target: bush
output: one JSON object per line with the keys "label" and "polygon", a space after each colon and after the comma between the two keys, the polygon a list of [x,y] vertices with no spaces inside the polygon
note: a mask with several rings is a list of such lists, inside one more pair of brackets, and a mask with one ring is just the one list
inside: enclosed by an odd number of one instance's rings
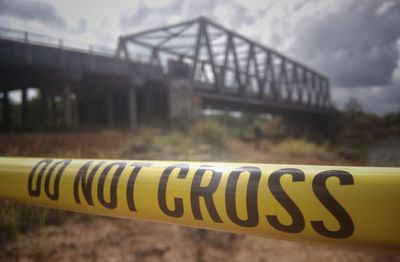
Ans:
{"label": "bush", "polygon": [[298,139],[288,138],[283,141],[279,144],[278,144],[276,148],[276,152],[284,154],[300,156],[307,155],[324,155],[328,153],[326,146],[321,146],[314,143],[306,140],[304,139]]}
{"label": "bush", "polygon": [[154,140],[153,142],[154,135],[152,132],[149,128],[141,128],[135,135],[130,138],[131,141],[126,144],[123,149],[123,154],[126,153],[146,153],[150,151],[151,151],[154,146]]}
{"label": "bush", "polygon": [[223,150],[227,148],[226,133],[222,125],[214,120],[208,119],[206,120],[201,120],[197,122],[194,126],[191,131],[191,135],[195,143],[197,143],[210,145],[218,150]]}
{"label": "bush", "polygon": [[6,201],[1,201],[0,204],[0,246],[5,243],[12,240],[16,240],[17,234],[18,236],[19,229],[17,221],[15,218],[16,216],[15,211],[10,204],[6,203],[4,202]]}
{"label": "bush", "polygon": [[181,132],[175,131],[173,131],[168,133],[154,137],[154,144],[158,147],[184,147],[187,143],[187,139]]}
{"label": "bush", "polygon": [[48,213],[48,209],[37,207],[14,203],[7,201],[0,201],[0,245],[12,240],[16,240],[19,234],[31,230],[41,227],[45,225]]}

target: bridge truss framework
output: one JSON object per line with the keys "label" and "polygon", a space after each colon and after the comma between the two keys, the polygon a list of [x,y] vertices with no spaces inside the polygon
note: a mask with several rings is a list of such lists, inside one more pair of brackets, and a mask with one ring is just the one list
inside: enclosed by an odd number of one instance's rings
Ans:
{"label": "bridge truss framework", "polygon": [[204,17],[170,26],[158,28],[120,37],[117,52],[117,57],[133,60],[136,48],[145,48],[148,52],[148,64],[164,66],[169,57],[178,58],[181,63],[180,75],[184,75],[191,80],[196,91],[261,100],[267,100],[284,103],[301,105],[307,107],[326,109],[331,109],[329,81],[326,77],[304,65],[289,58],[280,53],[236,33]]}

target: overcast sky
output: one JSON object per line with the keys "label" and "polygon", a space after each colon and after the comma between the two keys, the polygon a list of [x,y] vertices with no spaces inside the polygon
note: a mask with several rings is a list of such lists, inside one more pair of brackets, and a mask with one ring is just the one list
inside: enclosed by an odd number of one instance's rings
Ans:
{"label": "overcast sky", "polygon": [[204,15],[229,28],[235,29],[240,33],[298,60],[324,74],[330,78],[334,103],[340,108],[353,96],[361,102],[364,110],[381,114],[400,110],[400,0],[238,0],[234,1],[220,0],[114,0],[110,1],[94,0],[0,0],[0,26],[38,32],[88,44],[94,43],[115,47],[119,35],[170,24],[198,17]]}

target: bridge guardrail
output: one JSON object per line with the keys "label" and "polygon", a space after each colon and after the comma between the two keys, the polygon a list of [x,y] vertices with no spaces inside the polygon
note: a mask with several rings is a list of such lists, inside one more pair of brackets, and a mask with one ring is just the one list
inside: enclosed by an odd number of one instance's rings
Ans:
{"label": "bridge guardrail", "polygon": [[115,57],[115,49],[110,47],[101,45],[93,44],[86,44],[81,42],[63,39],[43,34],[31,32],[15,29],[4,27],[0,27],[0,38],[22,42],[26,43],[39,44],[47,46],[70,50],[89,52],[100,55]]}
{"label": "bridge guardrail", "polygon": [[324,242],[337,244],[396,249],[400,249],[400,168],[257,164],[251,163],[233,163],[109,160],[18,158],[0,157],[0,197],[15,201],[52,208],[131,219],[141,219],[167,223],[275,238]]}

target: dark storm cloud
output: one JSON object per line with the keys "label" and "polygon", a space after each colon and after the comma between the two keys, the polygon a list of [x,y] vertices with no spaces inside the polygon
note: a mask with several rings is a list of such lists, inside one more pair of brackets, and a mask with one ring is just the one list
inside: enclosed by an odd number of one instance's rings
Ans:
{"label": "dark storm cloud", "polygon": [[392,74],[397,65],[397,61],[399,54],[395,43],[400,37],[400,1],[391,1],[390,8],[382,9],[382,1],[343,1],[338,11],[328,12],[316,17],[307,17],[300,21],[293,32],[296,36],[296,40],[291,52],[302,60],[328,75],[334,85],[347,86],[362,86],[366,87],[378,85],[392,85]]}
{"label": "dark storm cloud", "polygon": [[22,20],[31,21],[37,21],[45,25],[53,27],[62,28],[66,27],[66,23],[64,19],[59,15],[54,7],[48,3],[43,2],[39,1],[21,0],[0,0],[0,16],[5,16],[14,17]]}

